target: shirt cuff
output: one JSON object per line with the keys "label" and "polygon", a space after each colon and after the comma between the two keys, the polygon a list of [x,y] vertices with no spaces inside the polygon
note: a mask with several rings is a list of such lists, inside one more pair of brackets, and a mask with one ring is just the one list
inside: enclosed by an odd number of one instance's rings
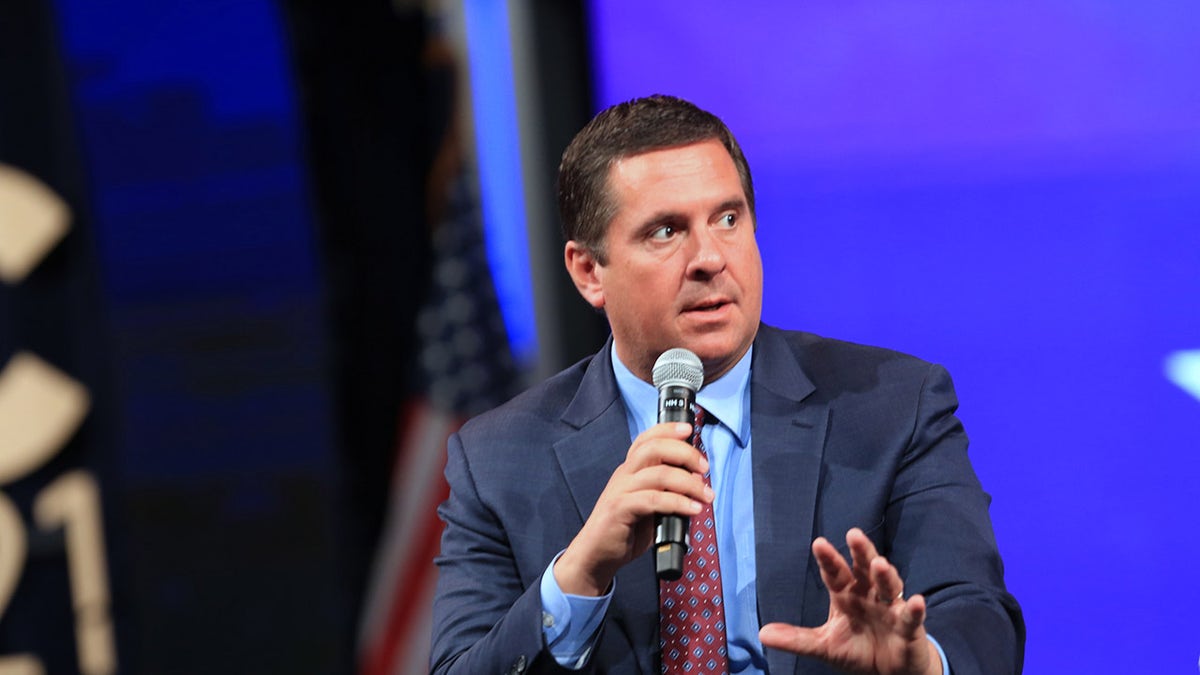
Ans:
{"label": "shirt cuff", "polygon": [[540,590],[542,606],[542,625],[544,638],[551,654],[558,664],[569,669],[580,669],[585,665],[594,645],[596,635],[609,606],[616,583],[615,578],[606,595],[595,597],[566,594],[561,590],[553,573],[554,564],[563,553],[559,552],[553,559],[542,575]]}
{"label": "shirt cuff", "polygon": [[951,675],[951,673],[947,659],[944,651],[936,639],[931,635],[927,633],[926,635],[928,640],[934,645],[939,655],[941,662],[943,675]]}

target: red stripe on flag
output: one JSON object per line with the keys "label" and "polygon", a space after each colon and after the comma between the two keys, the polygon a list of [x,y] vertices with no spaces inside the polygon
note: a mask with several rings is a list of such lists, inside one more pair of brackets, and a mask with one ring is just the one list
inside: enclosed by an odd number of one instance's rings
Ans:
{"label": "red stripe on flag", "polygon": [[[436,513],[436,507],[449,496],[449,487],[442,477],[436,490],[431,491],[427,503],[423,505],[426,520],[419,533],[411,538],[412,547],[395,578],[399,581],[394,587],[391,600],[388,604],[388,615],[377,641],[367,647],[368,653],[363,661],[362,675],[394,675],[397,656],[401,646],[419,640],[428,641],[428,636],[411,636],[414,624],[421,625],[420,617],[430,609],[416,600],[423,596],[420,590],[422,584],[431,583],[436,577],[433,561],[439,548],[442,524]],[[439,444],[443,466],[448,437],[461,426],[461,421],[456,421],[445,429]],[[413,406],[408,409],[405,416],[411,430],[419,423]]]}

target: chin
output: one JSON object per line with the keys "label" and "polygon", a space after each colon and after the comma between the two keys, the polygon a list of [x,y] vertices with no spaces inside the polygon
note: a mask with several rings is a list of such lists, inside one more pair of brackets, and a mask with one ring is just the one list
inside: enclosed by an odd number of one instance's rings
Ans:
{"label": "chin", "polygon": [[733,365],[745,352],[752,340],[752,336],[744,341],[739,335],[738,338],[730,337],[723,337],[719,339],[706,339],[702,337],[685,343],[685,346],[696,354],[704,365],[707,374],[717,371],[723,371]]}
{"label": "chin", "polygon": [[692,351],[699,357],[705,368],[706,374],[722,370],[732,365],[740,354],[738,354],[736,349],[724,348],[726,349],[693,349]]}

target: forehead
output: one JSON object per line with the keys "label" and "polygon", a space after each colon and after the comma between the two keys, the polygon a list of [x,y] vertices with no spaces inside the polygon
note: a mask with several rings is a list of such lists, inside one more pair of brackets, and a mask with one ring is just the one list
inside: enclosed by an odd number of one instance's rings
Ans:
{"label": "forehead", "polygon": [[746,200],[737,168],[727,150],[717,138],[694,143],[651,150],[618,158],[610,167],[608,181],[617,217],[626,209],[701,207],[706,201],[726,202],[732,199]]}

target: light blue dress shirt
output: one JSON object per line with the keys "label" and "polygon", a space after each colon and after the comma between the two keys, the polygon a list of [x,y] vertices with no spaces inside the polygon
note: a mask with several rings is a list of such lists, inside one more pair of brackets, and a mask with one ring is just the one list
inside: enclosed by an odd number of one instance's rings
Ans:
{"label": "light blue dress shirt", "polygon": [[[725,613],[730,673],[767,673],[766,661],[758,634],[755,559],[749,380],[752,348],[730,371],[716,381],[705,384],[697,394],[697,403],[719,422],[702,427],[702,441],[709,458],[711,483],[715,494],[714,509]],[[553,560],[542,577],[543,631],[552,655],[564,667],[579,668],[586,664],[596,634],[612,596],[612,591],[598,598],[564,594],[553,579]],[[615,377],[624,403],[631,439],[657,423],[658,389],[633,375],[620,361],[613,348],[611,355]],[[941,656],[944,674],[950,672],[939,644],[930,637]]]}

